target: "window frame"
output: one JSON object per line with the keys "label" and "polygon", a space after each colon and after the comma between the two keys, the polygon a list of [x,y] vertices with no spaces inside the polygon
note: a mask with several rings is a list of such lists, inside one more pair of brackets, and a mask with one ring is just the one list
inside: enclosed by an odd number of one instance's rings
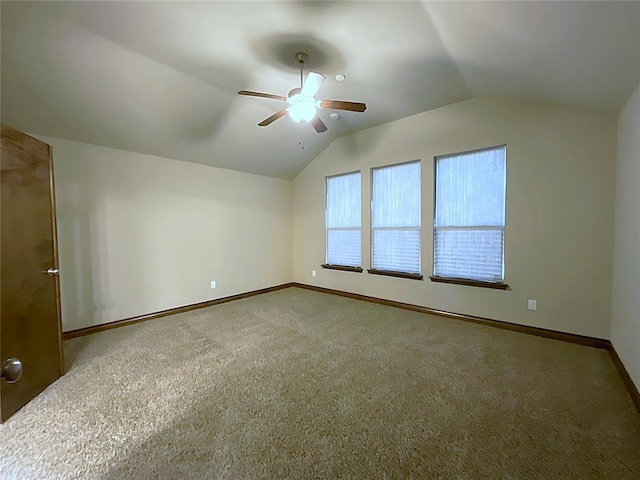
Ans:
{"label": "window frame", "polygon": [[[505,282],[507,273],[506,266],[506,247],[507,201],[507,143],[461,151],[439,155],[433,157],[433,194],[432,253],[431,257],[432,263],[432,275],[428,278],[433,282],[470,286],[504,290],[510,289],[509,285]],[[504,148],[504,160],[505,170],[504,179],[504,224],[502,227],[503,242],[502,251],[502,281],[491,281],[472,279],[461,277],[452,277],[438,276],[435,274],[436,234],[438,227],[436,227],[437,203],[437,163],[439,159],[443,159],[497,149]],[[494,226],[477,226],[468,228],[489,228],[494,229]],[[466,227],[441,227],[444,228],[464,228]]]}
{"label": "window frame", "polygon": [[[325,263],[320,264],[322,268],[334,270],[362,273],[363,271],[362,265],[363,261],[362,250],[362,169],[325,176],[324,188],[325,206],[324,212],[325,216],[324,226],[325,228]],[[361,220],[360,223],[360,227],[331,228],[327,227],[328,188],[328,181],[332,178],[356,174],[356,173],[360,175],[360,207],[359,212]],[[331,264],[327,263],[328,251],[328,234],[329,230],[339,230],[343,231],[348,230],[360,230],[360,265],[356,266],[336,264]]]}
{"label": "window frame", "polygon": [[[422,273],[423,268],[422,255],[422,232],[423,226],[422,217],[423,213],[422,204],[422,195],[423,183],[422,174],[423,170],[422,165],[422,159],[418,158],[412,160],[381,165],[369,168],[370,196],[370,213],[369,217],[370,237],[369,261],[371,267],[366,271],[370,274],[387,276],[417,280],[423,280],[424,276]],[[374,171],[377,170],[405,165],[415,163],[420,166],[420,186],[419,190],[420,198],[420,225],[417,229],[420,236],[420,272],[414,273],[399,271],[377,269],[373,268],[374,242],[374,234],[375,230],[373,225],[374,207],[373,209],[374,195]],[[378,229],[388,229],[397,230],[408,229],[413,230],[417,228],[413,227],[378,227]]]}

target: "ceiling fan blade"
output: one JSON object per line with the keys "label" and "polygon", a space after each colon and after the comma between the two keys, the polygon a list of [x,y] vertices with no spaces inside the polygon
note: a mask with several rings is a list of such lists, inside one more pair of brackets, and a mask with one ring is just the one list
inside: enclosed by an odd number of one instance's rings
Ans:
{"label": "ceiling fan blade", "polygon": [[277,112],[269,117],[258,124],[260,126],[267,126],[276,120],[280,118],[286,114],[288,109],[284,109]]}
{"label": "ceiling fan blade", "polygon": [[244,90],[240,90],[237,94],[248,96],[250,96],[266,98],[283,101],[287,101],[287,97],[286,97],[279,95],[250,91]]}
{"label": "ceiling fan blade", "polygon": [[316,131],[318,133],[322,133],[328,130],[326,125],[318,115],[316,115],[311,121],[311,123]]}
{"label": "ceiling fan blade", "polygon": [[310,97],[314,97],[316,95],[326,78],[326,77],[318,73],[314,72],[309,72],[302,88],[301,93],[302,95]]}
{"label": "ceiling fan blade", "polygon": [[323,100],[319,102],[321,108],[334,109],[350,111],[359,112],[363,112],[367,109],[366,104],[357,102],[342,101],[334,100]]}

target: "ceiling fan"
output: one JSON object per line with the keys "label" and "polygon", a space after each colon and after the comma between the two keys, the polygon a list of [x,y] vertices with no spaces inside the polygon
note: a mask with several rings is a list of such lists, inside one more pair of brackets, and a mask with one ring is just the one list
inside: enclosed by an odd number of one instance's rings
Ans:
{"label": "ceiling fan", "polygon": [[311,123],[317,133],[325,132],[328,128],[318,115],[318,109],[331,109],[358,112],[364,112],[367,105],[363,103],[334,100],[316,100],[316,95],[327,77],[315,72],[309,72],[305,82],[303,74],[304,62],[309,59],[307,53],[296,53],[300,68],[300,87],[291,90],[287,97],[279,95],[243,90],[237,92],[241,95],[259,97],[287,102],[289,106],[275,113],[258,124],[260,126],[267,126],[288,113],[294,121],[302,123]]}

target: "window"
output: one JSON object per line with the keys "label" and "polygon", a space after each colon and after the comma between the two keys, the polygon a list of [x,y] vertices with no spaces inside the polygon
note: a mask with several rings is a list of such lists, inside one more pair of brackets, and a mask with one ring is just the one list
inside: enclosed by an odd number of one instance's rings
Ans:
{"label": "window", "polygon": [[461,279],[470,280],[469,284],[480,284],[484,282],[503,285],[504,275],[504,237],[505,215],[506,163],[506,145],[471,152],[435,157],[434,267],[432,280]]}
{"label": "window", "polygon": [[372,268],[369,272],[421,279],[420,271],[421,265],[421,239],[420,235],[421,219],[421,177],[420,161],[373,169],[372,188]]}
{"label": "window", "polygon": [[326,263],[322,266],[326,268],[343,267],[338,269],[361,271],[361,172],[356,172],[326,178]]}

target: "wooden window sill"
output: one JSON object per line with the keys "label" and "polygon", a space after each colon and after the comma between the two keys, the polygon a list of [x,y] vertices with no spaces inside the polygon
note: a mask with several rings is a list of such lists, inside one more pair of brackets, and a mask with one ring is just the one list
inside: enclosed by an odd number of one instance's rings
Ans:
{"label": "wooden window sill", "polygon": [[321,266],[322,268],[336,270],[353,272],[360,273],[364,272],[362,271],[364,270],[360,267],[348,266],[337,265],[327,264],[322,264]]}
{"label": "wooden window sill", "polygon": [[419,274],[410,273],[394,271],[382,270],[372,269],[368,269],[368,273],[372,274],[389,276],[403,278],[418,280],[423,280],[423,275]]}
{"label": "wooden window sill", "polygon": [[505,290],[509,289],[509,285],[501,282],[490,282],[458,278],[447,277],[429,276],[430,280],[433,282],[437,282],[470,286],[481,287],[495,289]]}

